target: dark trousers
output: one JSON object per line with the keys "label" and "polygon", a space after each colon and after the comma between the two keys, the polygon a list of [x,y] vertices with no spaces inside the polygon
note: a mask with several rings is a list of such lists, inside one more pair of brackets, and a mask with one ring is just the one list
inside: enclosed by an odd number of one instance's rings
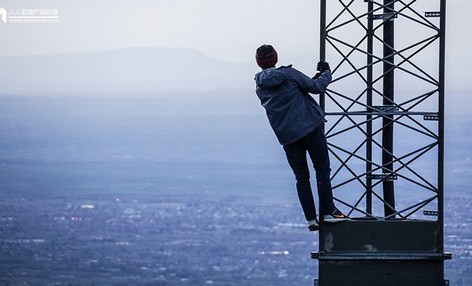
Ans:
{"label": "dark trousers", "polygon": [[288,162],[294,172],[296,180],[296,187],[299,199],[307,221],[312,220],[316,218],[316,211],[310,181],[310,174],[307,159],[307,151],[315,168],[317,187],[321,214],[331,214],[335,209],[332,192],[330,177],[330,164],[326,138],[322,127],[320,126],[299,140],[291,144],[285,145],[284,148]]}

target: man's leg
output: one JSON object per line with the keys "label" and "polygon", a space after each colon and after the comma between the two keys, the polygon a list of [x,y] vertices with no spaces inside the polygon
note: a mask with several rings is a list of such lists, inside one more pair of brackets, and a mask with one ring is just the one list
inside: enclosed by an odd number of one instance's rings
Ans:
{"label": "man's leg", "polygon": [[331,170],[330,167],[329,155],[328,151],[326,138],[324,134],[323,128],[319,127],[304,137],[304,142],[305,144],[313,164],[316,174],[317,187],[320,205],[320,213],[325,215],[330,214],[335,210],[335,206],[333,200],[332,188],[331,184],[330,175]]}
{"label": "man's leg", "polygon": [[303,143],[300,139],[298,142],[283,146],[284,148],[288,162],[292,169],[295,175],[296,181],[296,186],[299,199],[307,221],[311,221],[316,219],[316,211],[311,187],[310,182],[310,176],[308,167],[306,150]]}

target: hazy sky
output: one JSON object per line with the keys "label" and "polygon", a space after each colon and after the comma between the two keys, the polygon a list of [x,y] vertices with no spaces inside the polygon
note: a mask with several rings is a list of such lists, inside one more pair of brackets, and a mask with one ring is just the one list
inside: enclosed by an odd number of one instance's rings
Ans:
{"label": "hazy sky", "polygon": [[246,61],[253,58],[255,48],[262,43],[269,42],[277,45],[279,49],[291,49],[297,53],[312,52],[316,47],[317,31],[315,27],[318,22],[318,1],[310,1],[238,0],[174,0],[161,1],[140,0],[126,1],[120,0],[92,1],[88,0],[74,1],[63,0],[59,1],[40,1],[2,0],[0,4],[8,11],[12,9],[39,8],[53,8],[59,10],[59,24],[14,24],[0,25],[0,55],[62,52],[67,51],[99,50],[135,46],[166,47],[181,47],[192,48],[222,59],[238,61]]}
{"label": "hazy sky", "polygon": [[[222,59],[240,61],[252,60],[255,48],[262,43],[272,43],[282,52],[293,54],[304,54],[317,51],[319,0],[169,0],[165,1],[161,0],[79,0],[1,0],[0,5],[8,11],[15,9],[57,9],[59,13],[59,24],[5,24],[0,21],[0,55],[25,54],[38,54],[72,51],[99,50],[135,46],[166,47],[182,47],[193,48]],[[459,43],[454,52],[467,55],[472,48],[470,28],[471,21],[468,13],[472,10],[472,0],[453,0],[448,2],[448,43]]]}
{"label": "hazy sky", "polygon": [[[101,0],[1,0],[0,6],[7,10],[36,9],[57,9],[60,23],[48,24],[17,24],[0,22],[0,56],[7,55],[46,54],[61,52],[104,50],[127,47],[178,47],[191,48],[221,59],[240,62],[253,62],[255,48],[263,43],[272,43],[279,52],[279,58],[290,57],[307,54],[318,55],[318,38],[319,0],[154,0]],[[472,9],[472,0],[452,0],[447,2],[447,71],[450,84],[469,82],[471,61],[472,39],[470,13]],[[421,0],[417,2],[439,3],[439,0]]]}

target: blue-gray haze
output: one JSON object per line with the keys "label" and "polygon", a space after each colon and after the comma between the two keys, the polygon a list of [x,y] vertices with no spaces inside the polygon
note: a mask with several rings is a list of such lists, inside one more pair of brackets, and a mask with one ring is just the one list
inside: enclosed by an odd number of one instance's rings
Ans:
{"label": "blue-gray haze", "polygon": [[[307,232],[294,190],[294,179],[252,89],[234,91],[180,93],[150,96],[129,95],[125,97],[64,97],[2,96],[0,100],[0,186],[2,194],[0,213],[0,285],[311,285],[317,274],[317,261],[310,259],[310,252],[318,248],[317,235]],[[470,285],[472,279],[470,262],[471,220],[468,215],[472,202],[469,193],[471,182],[467,175],[471,163],[462,146],[470,146],[470,118],[451,115],[447,126],[446,165],[446,251],[453,251],[454,259],[445,263],[446,277],[454,285]]]}

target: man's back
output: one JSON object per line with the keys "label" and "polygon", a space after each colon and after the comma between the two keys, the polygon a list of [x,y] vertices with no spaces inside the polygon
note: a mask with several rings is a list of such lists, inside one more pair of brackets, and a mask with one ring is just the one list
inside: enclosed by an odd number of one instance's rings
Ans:
{"label": "man's back", "polygon": [[329,71],[325,72],[316,80],[308,77],[292,67],[282,67],[277,69],[273,68],[265,69],[255,75],[256,86],[256,93],[261,101],[261,105],[265,108],[270,124],[274,131],[281,145],[289,144],[303,137],[324,122],[324,113],[316,102],[308,93],[323,93],[331,79],[331,75]]}

